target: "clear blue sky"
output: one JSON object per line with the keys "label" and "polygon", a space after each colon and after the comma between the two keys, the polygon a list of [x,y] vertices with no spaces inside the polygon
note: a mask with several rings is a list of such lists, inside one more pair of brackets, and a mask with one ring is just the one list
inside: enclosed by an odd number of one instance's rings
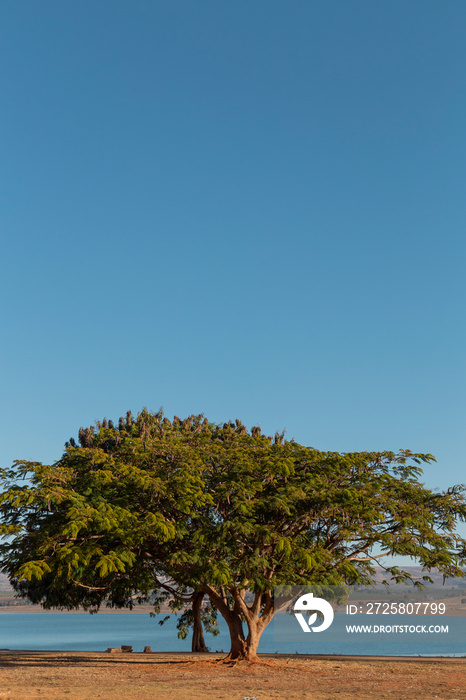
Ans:
{"label": "clear blue sky", "polygon": [[361,1],[263,0],[89,1],[23,0],[0,5],[1,194],[0,201],[2,306],[0,464],[7,467],[15,457],[49,462],[60,457],[65,440],[96,420],[163,406],[167,416],[202,413],[215,422],[236,418],[269,432],[286,428],[288,437],[324,450],[348,451],[408,448],[435,454],[439,463],[426,470],[426,484],[435,489],[466,481],[465,457],[466,361],[465,301],[466,149],[466,3],[462,0]]}

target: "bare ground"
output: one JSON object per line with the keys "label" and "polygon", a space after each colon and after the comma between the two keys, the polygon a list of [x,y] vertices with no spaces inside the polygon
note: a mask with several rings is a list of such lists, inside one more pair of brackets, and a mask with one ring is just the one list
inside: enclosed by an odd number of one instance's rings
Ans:
{"label": "bare ground", "polygon": [[108,654],[97,652],[24,652],[0,651],[0,698],[15,700],[35,700],[39,698],[86,700],[162,699],[179,700],[242,700],[247,697],[259,700],[358,700],[375,699],[464,700],[466,696],[466,659],[386,659],[362,657],[306,657],[262,656],[258,664],[241,663],[231,667],[221,663],[222,655],[157,654]]}

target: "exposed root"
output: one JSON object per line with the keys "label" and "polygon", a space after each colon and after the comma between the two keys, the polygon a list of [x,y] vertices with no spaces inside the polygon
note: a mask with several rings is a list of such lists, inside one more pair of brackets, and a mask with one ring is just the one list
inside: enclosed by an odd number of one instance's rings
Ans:
{"label": "exposed root", "polygon": [[252,658],[244,658],[238,657],[233,659],[228,656],[224,658],[216,661],[215,663],[234,668],[238,666],[244,667],[246,665],[249,667],[264,667],[275,668],[280,667],[280,661],[260,659],[259,657]]}
{"label": "exposed root", "polygon": [[238,657],[233,659],[228,655],[222,658],[212,659],[199,658],[182,662],[188,666],[197,666],[217,668],[219,666],[232,669],[237,667],[245,669],[254,667],[263,668],[270,668],[276,670],[283,670],[285,666],[287,669],[305,672],[312,672],[312,668],[307,669],[305,664],[299,663],[293,663],[294,658],[288,658],[284,664],[282,659],[261,659],[259,656],[252,659]]}

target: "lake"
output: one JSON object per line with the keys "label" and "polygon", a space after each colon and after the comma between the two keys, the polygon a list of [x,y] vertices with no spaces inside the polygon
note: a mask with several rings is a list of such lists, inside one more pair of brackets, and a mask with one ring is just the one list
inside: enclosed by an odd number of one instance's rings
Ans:
{"label": "lake", "polygon": [[[157,621],[163,617],[151,618],[148,613],[103,613],[92,615],[85,613],[29,613],[1,612],[0,617],[0,648],[31,650],[53,650],[60,651],[73,650],[104,651],[109,647],[132,646],[135,652],[142,651],[147,644],[155,652],[172,652],[190,651],[191,641],[189,637],[185,640],[177,639],[176,616],[170,614],[170,619],[161,627]],[[348,615],[336,614],[332,626],[323,633],[301,634],[293,616],[278,613],[262,635],[259,651],[264,653],[340,654],[423,656],[466,656],[466,617],[428,617],[427,625],[448,625],[449,634],[367,634],[347,634]],[[228,652],[230,646],[227,625],[220,619],[220,634],[216,637],[206,634],[206,643],[210,650]],[[388,625],[418,625],[427,621],[420,616],[390,616],[390,621],[378,616],[369,622]],[[368,624],[368,615],[354,615],[349,622],[355,625]]]}

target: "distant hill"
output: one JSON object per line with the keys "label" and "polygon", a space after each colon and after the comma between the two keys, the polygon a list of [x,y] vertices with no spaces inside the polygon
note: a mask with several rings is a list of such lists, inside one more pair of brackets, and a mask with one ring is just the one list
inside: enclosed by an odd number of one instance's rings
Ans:
{"label": "distant hill", "polygon": [[[8,577],[4,574],[0,573],[0,593],[11,593],[13,596],[13,590],[9,582]],[[462,588],[466,588],[466,578],[448,578],[444,585],[449,587],[458,586]],[[428,572],[422,572],[421,567],[401,567],[405,570],[411,573],[416,578],[420,578]],[[443,585],[443,575],[436,572],[432,572],[428,575],[432,578],[435,586],[439,586]],[[376,572],[376,579],[377,583],[381,583],[387,577],[383,569],[378,568]]]}
{"label": "distant hill", "polygon": [[[399,568],[406,571],[412,575],[414,579],[420,579],[427,574],[432,579],[433,583],[436,587],[444,585],[450,587],[455,586],[466,587],[466,578],[447,578],[444,584],[444,575],[435,571],[427,572],[423,572],[421,567],[400,566]],[[380,584],[384,579],[389,581],[389,578],[382,568],[376,568],[376,581]]]}
{"label": "distant hill", "polygon": [[0,592],[12,592],[13,590],[9,582],[8,577],[4,574],[0,573]]}

